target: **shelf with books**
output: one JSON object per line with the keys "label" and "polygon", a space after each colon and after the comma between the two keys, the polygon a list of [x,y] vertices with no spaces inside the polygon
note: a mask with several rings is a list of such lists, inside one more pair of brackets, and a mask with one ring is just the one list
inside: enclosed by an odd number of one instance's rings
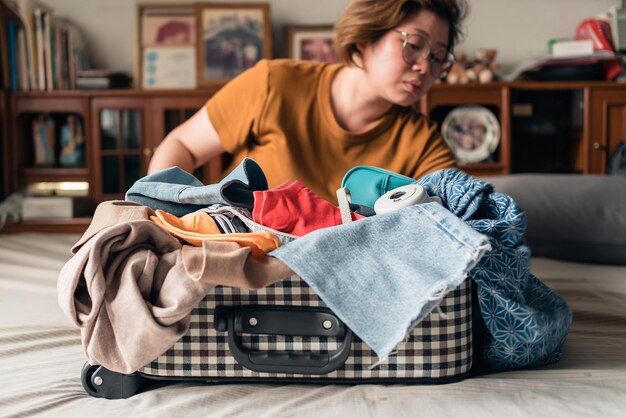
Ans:
{"label": "shelf with books", "polygon": [[32,169],[47,169],[49,173],[54,173],[58,169],[85,169],[87,165],[85,149],[86,143],[84,124],[84,119],[81,115],[69,112],[56,112],[52,113],[42,112],[24,112],[16,115],[15,133],[19,146],[14,150],[15,160],[20,167]]}
{"label": "shelf with books", "polygon": [[14,179],[13,190],[21,190],[33,182],[44,181],[90,181],[89,162],[89,143],[87,135],[89,122],[85,116],[88,112],[88,98],[75,95],[60,94],[50,95],[42,93],[14,93],[11,99],[13,125],[12,129],[13,145],[11,153],[19,175]]}
{"label": "shelf with books", "polygon": [[13,91],[47,91],[71,89],[76,88],[77,71],[89,67],[89,61],[85,46],[84,38],[77,26],[63,18],[56,16],[52,8],[36,0],[5,0],[0,3],[0,25],[3,29],[0,33],[0,50],[2,54],[3,83],[4,87]]}
{"label": "shelf with books", "polygon": [[[22,221],[4,227],[3,232],[43,231],[82,232],[89,223],[89,215],[93,212],[94,200],[89,186],[92,182],[92,174],[90,170],[88,138],[86,134],[89,126],[88,113],[89,99],[83,95],[70,95],[58,92],[52,94],[29,92],[15,92],[10,94],[10,111],[11,117],[9,157],[4,160],[11,162],[12,167],[8,187],[8,193],[17,192],[23,195],[22,206]],[[45,219],[27,219],[26,199],[42,199],[36,203],[51,213],[44,213]],[[76,205],[79,200],[82,208],[88,208],[81,212],[81,218],[74,218],[74,213],[70,209]]]}
{"label": "shelf with books", "polygon": [[[193,115],[218,88],[188,91],[176,90],[87,90],[40,92],[13,92],[8,95],[9,109],[11,115],[10,156],[2,158],[6,161],[11,161],[12,167],[8,172],[9,182],[7,189],[8,193],[30,190],[47,182],[58,184],[66,182],[84,183],[84,196],[95,205],[101,201],[123,198],[125,190],[145,173],[153,150],[171,129]],[[75,117],[82,123],[84,138],[84,165],[80,167],[64,167],[58,159],[43,166],[37,165],[33,140],[33,122],[43,115],[50,117],[55,124],[54,132],[59,136],[59,129],[69,114]],[[73,219],[53,220],[48,224],[43,221],[25,220],[23,230],[77,231],[89,224]],[[195,174],[204,181],[217,181],[221,173],[221,160],[214,160]],[[2,232],[20,230],[18,224],[9,229],[5,228]],[[59,155],[60,147],[55,145],[56,154]],[[61,196],[55,192],[50,196]]]}
{"label": "shelf with books", "polygon": [[[5,93],[6,108],[3,115],[11,115],[4,127],[10,135],[4,145],[2,157],[7,177],[7,194],[22,190],[25,185],[42,181],[71,181],[87,183],[86,197],[96,204],[104,200],[119,199],[135,180],[145,175],[153,150],[170,131],[200,109],[218,88],[207,90],[141,90],[26,92]],[[491,157],[481,161],[461,164],[460,168],[476,176],[491,176],[526,171],[543,172],[550,167],[544,164],[537,165],[546,149],[533,123],[538,117],[553,114],[555,120],[576,128],[570,131],[560,130],[571,137],[569,152],[563,154],[552,153],[552,162],[562,162],[569,171],[585,174],[604,174],[607,159],[624,137],[626,83],[601,83],[530,82],[526,83],[494,83],[490,85],[455,86],[437,85],[421,100],[420,109],[440,124],[459,106],[479,105],[492,112],[501,129],[500,143]],[[85,166],[80,168],[64,168],[57,164],[50,167],[35,167],[31,132],[33,120],[42,112],[62,120],[64,115],[72,114],[81,118],[85,136]],[[78,232],[88,226],[87,218],[24,222],[23,230],[68,231]],[[204,166],[196,174],[205,184],[216,183],[221,177],[225,158],[219,157]],[[561,105],[544,108],[550,96],[562,98]],[[17,224],[1,232],[20,230]],[[553,113],[560,109],[563,113]]]}

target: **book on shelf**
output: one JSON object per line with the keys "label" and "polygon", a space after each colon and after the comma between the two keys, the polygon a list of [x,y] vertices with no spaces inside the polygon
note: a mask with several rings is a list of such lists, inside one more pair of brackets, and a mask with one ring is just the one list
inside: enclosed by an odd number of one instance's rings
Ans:
{"label": "book on shelf", "polygon": [[[33,7],[45,7],[41,3],[31,0],[2,0],[0,4],[2,19],[0,19],[0,39],[1,47],[8,55],[2,54],[2,66],[7,76],[2,84],[6,88],[10,87],[14,90],[31,90],[36,89],[36,59],[34,19]],[[5,70],[13,65],[13,70],[7,74]]]}
{"label": "book on shelf", "polygon": [[34,156],[34,165],[37,167],[54,167],[56,160],[55,150],[57,146],[56,129],[54,119],[48,114],[40,114],[32,121],[32,133]]}
{"label": "book on shelf", "polygon": [[7,31],[8,29],[9,67],[9,71],[10,89],[16,91],[14,90],[19,90],[18,67],[17,64],[17,24],[15,20],[9,20]]}
{"label": "book on shelf", "polygon": [[92,216],[95,209],[95,204],[89,197],[89,184],[85,181],[73,181],[69,182],[65,181],[52,181],[50,182],[37,182],[28,184],[21,192],[22,197],[19,211],[23,220],[54,219],[71,219],[71,218]]}
{"label": "book on shelf", "polygon": [[89,183],[85,181],[52,181],[50,182],[40,182],[30,183],[25,186],[25,195],[29,196],[48,197],[52,196],[67,197],[87,197],[89,193]]}
{"label": "book on shelf", "polygon": [[35,90],[43,91],[46,89],[45,72],[44,49],[43,37],[42,8],[37,8],[33,11],[34,15],[35,39],[36,72],[37,82],[33,89]]}
{"label": "book on shelf", "polygon": [[45,9],[51,11],[49,7],[38,1],[34,0],[4,0],[5,4],[18,16],[19,24],[23,30],[25,39],[24,45],[18,48],[18,55],[23,55],[23,59],[26,63],[26,70],[23,74],[24,80],[19,81],[30,90],[36,90],[38,82],[37,78],[37,68],[38,64],[37,57],[34,11],[36,8]]}
{"label": "book on shelf", "polygon": [[557,40],[551,44],[551,55],[556,58],[565,58],[587,56],[594,54],[594,48],[593,41],[589,39],[583,40]]}
{"label": "book on shelf", "polygon": [[[21,54],[17,55],[18,63],[17,62],[18,68],[19,90],[26,91],[30,90],[30,78],[28,72],[29,65],[28,60],[27,54]],[[26,32],[23,27],[18,29],[17,36],[17,50],[22,51],[26,50],[27,41],[26,36]]]}
{"label": "book on shelf", "polygon": [[2,62],[0,68],[3,78],[3,86],[15,90],[24,90],[47,91],[75,88],[77,71],[91,66],[83,35],[71,21],[55,16],[51,8],[36,0],[0,0],[0,58]]}
{"label": "book on shelf", "polygon": [[42,15],[43,23],[42,27],[43,33],[43,48],[45,64],[45,76],[46,90],[50,91],[54,90],[53,74],[54,58],[54,52],[52,49],[51,26],[51,13],[45,11]]}
{"label": "book on shelf", "polygon": [[10,55],[9,48],[10,44],[9,39],[8,22],[15,17],[13,11],[6,6],[3,2],[0,2],[0,71],[2,78],[2,89],[8,89],[11,87],[10,66]]}
{"label": "book on shelf", "polygon": [[57,196],[24,196],[22,203],[22,211],[21,215],[23,220],[52,219],[69,219],[79,217],[90,216],[93,212],[93,205],[89,199],[85,197]]}
{"label": "book on shelf", "polygon": [[132,83],[132,78],[128,73],[119,71],[107,70],[83,70],[77,72],[76,83],[76,89],[119,89],[130,88]]}

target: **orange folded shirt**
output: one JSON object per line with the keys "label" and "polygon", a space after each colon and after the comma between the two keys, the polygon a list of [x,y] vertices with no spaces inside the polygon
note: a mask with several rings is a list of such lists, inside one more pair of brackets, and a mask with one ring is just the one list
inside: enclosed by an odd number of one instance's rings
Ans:
{"label": "orange folded shirt", "polygon": [[244,247],[250,247],[252,256],[256,258],[263,258],[265,254],[279,247],[280,243],[279,239],[273,234],[266,232],[236,233],[226,234],[222,234],[214,220],[208,213],[200,211],[190,213],[180,218],[161,210],[155,210],[156,216],[150,216],[150,220],[171,234],[190,243],[191,245],[201,247],[203,241],[218,241],[235,242]]}

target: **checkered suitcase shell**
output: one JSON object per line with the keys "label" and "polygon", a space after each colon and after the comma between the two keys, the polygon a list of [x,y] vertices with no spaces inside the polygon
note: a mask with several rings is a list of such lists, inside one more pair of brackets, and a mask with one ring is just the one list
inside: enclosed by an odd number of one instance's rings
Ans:
{"label": "checkered suitcase shell", "polygon": [[439,307],[413,329],[387,360],[373,367],[378,360],[374,352],[345,326],[325,305],[312,289],[296,275],[257,291],[219,286],[201,302],[191,315],[190,329],[172,348],[137,372],[144,377],[179,380],[198,379],[205,381],[294,381],[362,383],[440,383],[459,380],[469,373],[472,366],[472,283],[468,279],[443,299]]}

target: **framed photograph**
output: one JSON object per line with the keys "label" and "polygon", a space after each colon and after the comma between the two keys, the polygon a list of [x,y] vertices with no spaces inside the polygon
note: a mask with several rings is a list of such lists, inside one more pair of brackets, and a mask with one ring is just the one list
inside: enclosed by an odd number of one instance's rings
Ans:
{"label": "framed photograph", "polygon": [[292,59],[331,63],[339,62],[338,61],[334,45],[335,35],[332,25],[323,25],[319,26],[296,26],[286,27],[288,44],[287,51],[287,57]]}
{"label": "framed photograph", "polygon": [[207,3],[196,5],[197,21],[197,64],[198,86],[211,86],[224,83],[254,65],[263,58],[271,58],[272,43],[269,10],[269,4],[265,3],[251,4],[229,4]]}
{"label": "framed photograph", "polygon": [[195,24],[196,20],[195,15],[170,15],[166,16],[154,15],[147,15],[142,17],[142,46],[182,45],[195,45],[196,29]]}
{"label": "framed photograph", "polygon": [[138,87],[149,89],[173,89],[196,88],[197,70],[195,51],[196,47],[197,19],[194,4],[156,4],[138,4],[137,9],[137,49],[136,70]]}

